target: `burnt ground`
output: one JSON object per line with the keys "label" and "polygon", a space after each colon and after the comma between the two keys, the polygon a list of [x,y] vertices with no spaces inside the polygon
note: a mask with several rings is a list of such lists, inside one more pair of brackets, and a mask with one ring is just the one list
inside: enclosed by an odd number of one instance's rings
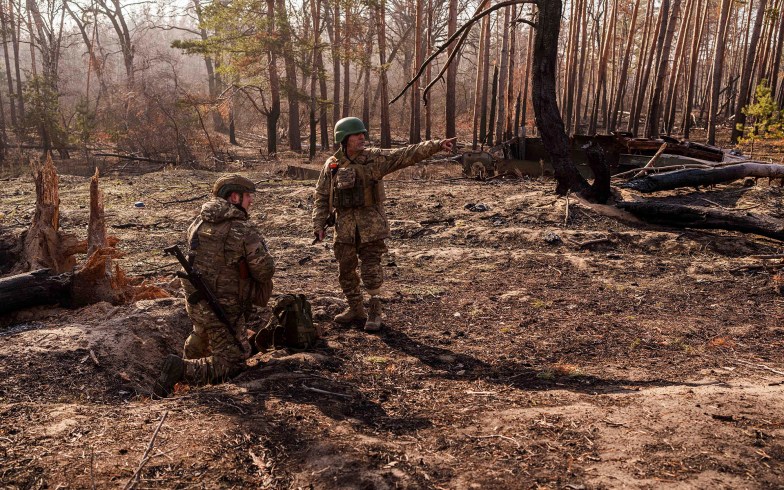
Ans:
{"label": "burnt ground", "polygon": [[[429,171],[405,171],[387,184],[387,209],[394,236],[388,243],[385,329],[379,336],[336,325],[328,319],[345,305],[338,291],[336,265],[328,246],[310,244],[311,182],[285,181],[274,168],[241,169],[262,186],[251,216],[265,234],[277,264],[275,293],[306,293],[325,335],[323,346],[306,353],[277,352],[254,356],[247,371],[226,385],[181,388],[168,400],[149,399],[148,391],[165,354],[178,352],[190,327],[173,276],[176,264],[160,250],[175,241],[183,242],[186,229],[216,174],[185,169],[103,179],[109,233],[120,238],[121,268],[170,290],[173,297],[117,306],[101,303],[75,310],[44,306],[0,318],[0,486],[15,488],[124,487],[138,470],[137,488],[654,488],[779,488],[784,485],[784,299],[774,291],[775,272],[754,256],[783,252],[781,243],[760,237],[719,231],[680,230],[636,224],[625,216],[609,217],[604,208],[568,199],[554,195],[552,181],[415,180]],[[680,201],[747,209],[783,219],[780,189],[761,181],[747,188],[737,183],[701,192],[675,191]],[[4,179],[0,190],[0,236],[15,237],[28,225],[35,203],[31,177]],[[89,210],[87,177],[61,176],[62,228],[84,237]],[[486,212],[465,209],[469,203],[487,205]]]}

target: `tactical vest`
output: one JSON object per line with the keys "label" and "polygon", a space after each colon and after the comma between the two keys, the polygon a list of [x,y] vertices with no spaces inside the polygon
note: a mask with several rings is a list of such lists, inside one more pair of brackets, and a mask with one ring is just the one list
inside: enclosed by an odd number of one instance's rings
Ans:
{"label": "tactical vest", "polygon": [[338,208],[356,208],[373,206],[381,202],[385,199],[384,182],[371,179],[367,174],[366,166],[357,164],[347,164],[349,165],[339,167],[332,176],[334,189],[333,192],[333,207]]}
{"label": "tactical vest", "polygon": [[[240,300],[240,283],[242,279],[238,264],[230,257],[226,257],[226,247],[232,224],[230,220],[217,223],[203,221],[200,216],[191,225],[188,231],[188,242],[189,254],[193,259],[193,267],[201,273],[208,286],[218,298],[226,298],[236,301]],[[202,298],[194,297],[193,299],[197,301]]]}

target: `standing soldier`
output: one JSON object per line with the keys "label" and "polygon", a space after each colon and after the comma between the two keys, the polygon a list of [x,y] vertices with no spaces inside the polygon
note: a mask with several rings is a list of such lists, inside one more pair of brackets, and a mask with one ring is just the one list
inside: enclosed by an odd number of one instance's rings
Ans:
{"label": "standing soldier", "polygon": [[[349,308],[336,316],[334,320],[339,323],[365,322],[365,331],[374,332],[381,330],[382,318],[382,307],[379,295],[383,280],[381,256],[388,251],[384,240],[391,235],[383,204],[385,196],[382,178],[393,172],[410,166],[443,150],[448,152],[452,150],[455,139],[428,141],[389,152],[383,152],[378,149],[364,149],[367,132],[362,121],[354,116],[338,120],[334,129],[335,141],[341,145],[341,149],[328,159],[319,177],[314,196],[313,223],[316,241],[323,241],[328,224],[335,224],[334,252],[339,265],[339,283],[348,301]],[[369,314],[365,311],[357,268],[360,262],[361,280],[370,297]]]}
{"label": "standing soldier", "polygon": [[200,214],[189,227],[187,237],[189,251],[188,256],[193,268],[201,273],[203,281],[217,298],[228,319],[228,325],[220,321],[208,303],[187,279],[182,280],[187,299],[186,310],[193,324],[193,330],[185,342],[183,358],[170,354],[165,361],[161,374],[154,386],[154,394],[161,397],[169,396],[177,382],[184,381],[196,384],[220,383],[244,370],[246,354],[238,337],[244,334],[245,315],[252,310],[252,305],[265,306],[271,295],[274,264],[261,233],[248,221],[248,212],[254,200],[255,186],[251,180],[235,174],[221,177],[215,182],[212,192],[213,198],[202,206]]}

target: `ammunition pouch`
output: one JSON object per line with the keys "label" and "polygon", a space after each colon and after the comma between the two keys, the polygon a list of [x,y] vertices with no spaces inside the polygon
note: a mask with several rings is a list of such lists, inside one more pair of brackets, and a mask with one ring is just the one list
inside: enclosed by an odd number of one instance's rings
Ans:
{"label": "ammunition pouch", "polygon": [[333,198],[333,207],[338,208],[356,208],[373,206],[383,201],[385,197],[383,185],[381,181],[372,180],[366,175],[364,167],[358,165],[349,167],[341,168],[336,173],[335,178]]}

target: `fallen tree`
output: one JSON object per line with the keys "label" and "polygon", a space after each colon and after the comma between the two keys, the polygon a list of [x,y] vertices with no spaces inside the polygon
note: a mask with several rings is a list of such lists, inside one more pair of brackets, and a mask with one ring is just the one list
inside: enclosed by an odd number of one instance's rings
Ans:
{"label": "fallen tree", "polygon": [[720,229],[752,233],[778,240],[784,241],[784,223],[761,215],[747,212],[742,214],[735,212],[712,208],[696,206],[675,204],[658,201],[621,201],[616,203],[617,207],[628,211],[642,219],[652,223],[683,228]]}
{"label": "fallen tree", "polygon": [[41,269],[36,271],[0,278],[0,315],[21,309],[44,304],[54,304],[66,302],[70,295],[69,293],[73,273],[56,274],[50,269]]}
{"label": "fallen tree", "polygon": [[688,169],[650,175],[621,184],[618,186],[646,193],[675,189],[682,187],[701,187],[730,182],[748,177],[759,178],[784,179],[784,165],[750,162],[713,168]]}

